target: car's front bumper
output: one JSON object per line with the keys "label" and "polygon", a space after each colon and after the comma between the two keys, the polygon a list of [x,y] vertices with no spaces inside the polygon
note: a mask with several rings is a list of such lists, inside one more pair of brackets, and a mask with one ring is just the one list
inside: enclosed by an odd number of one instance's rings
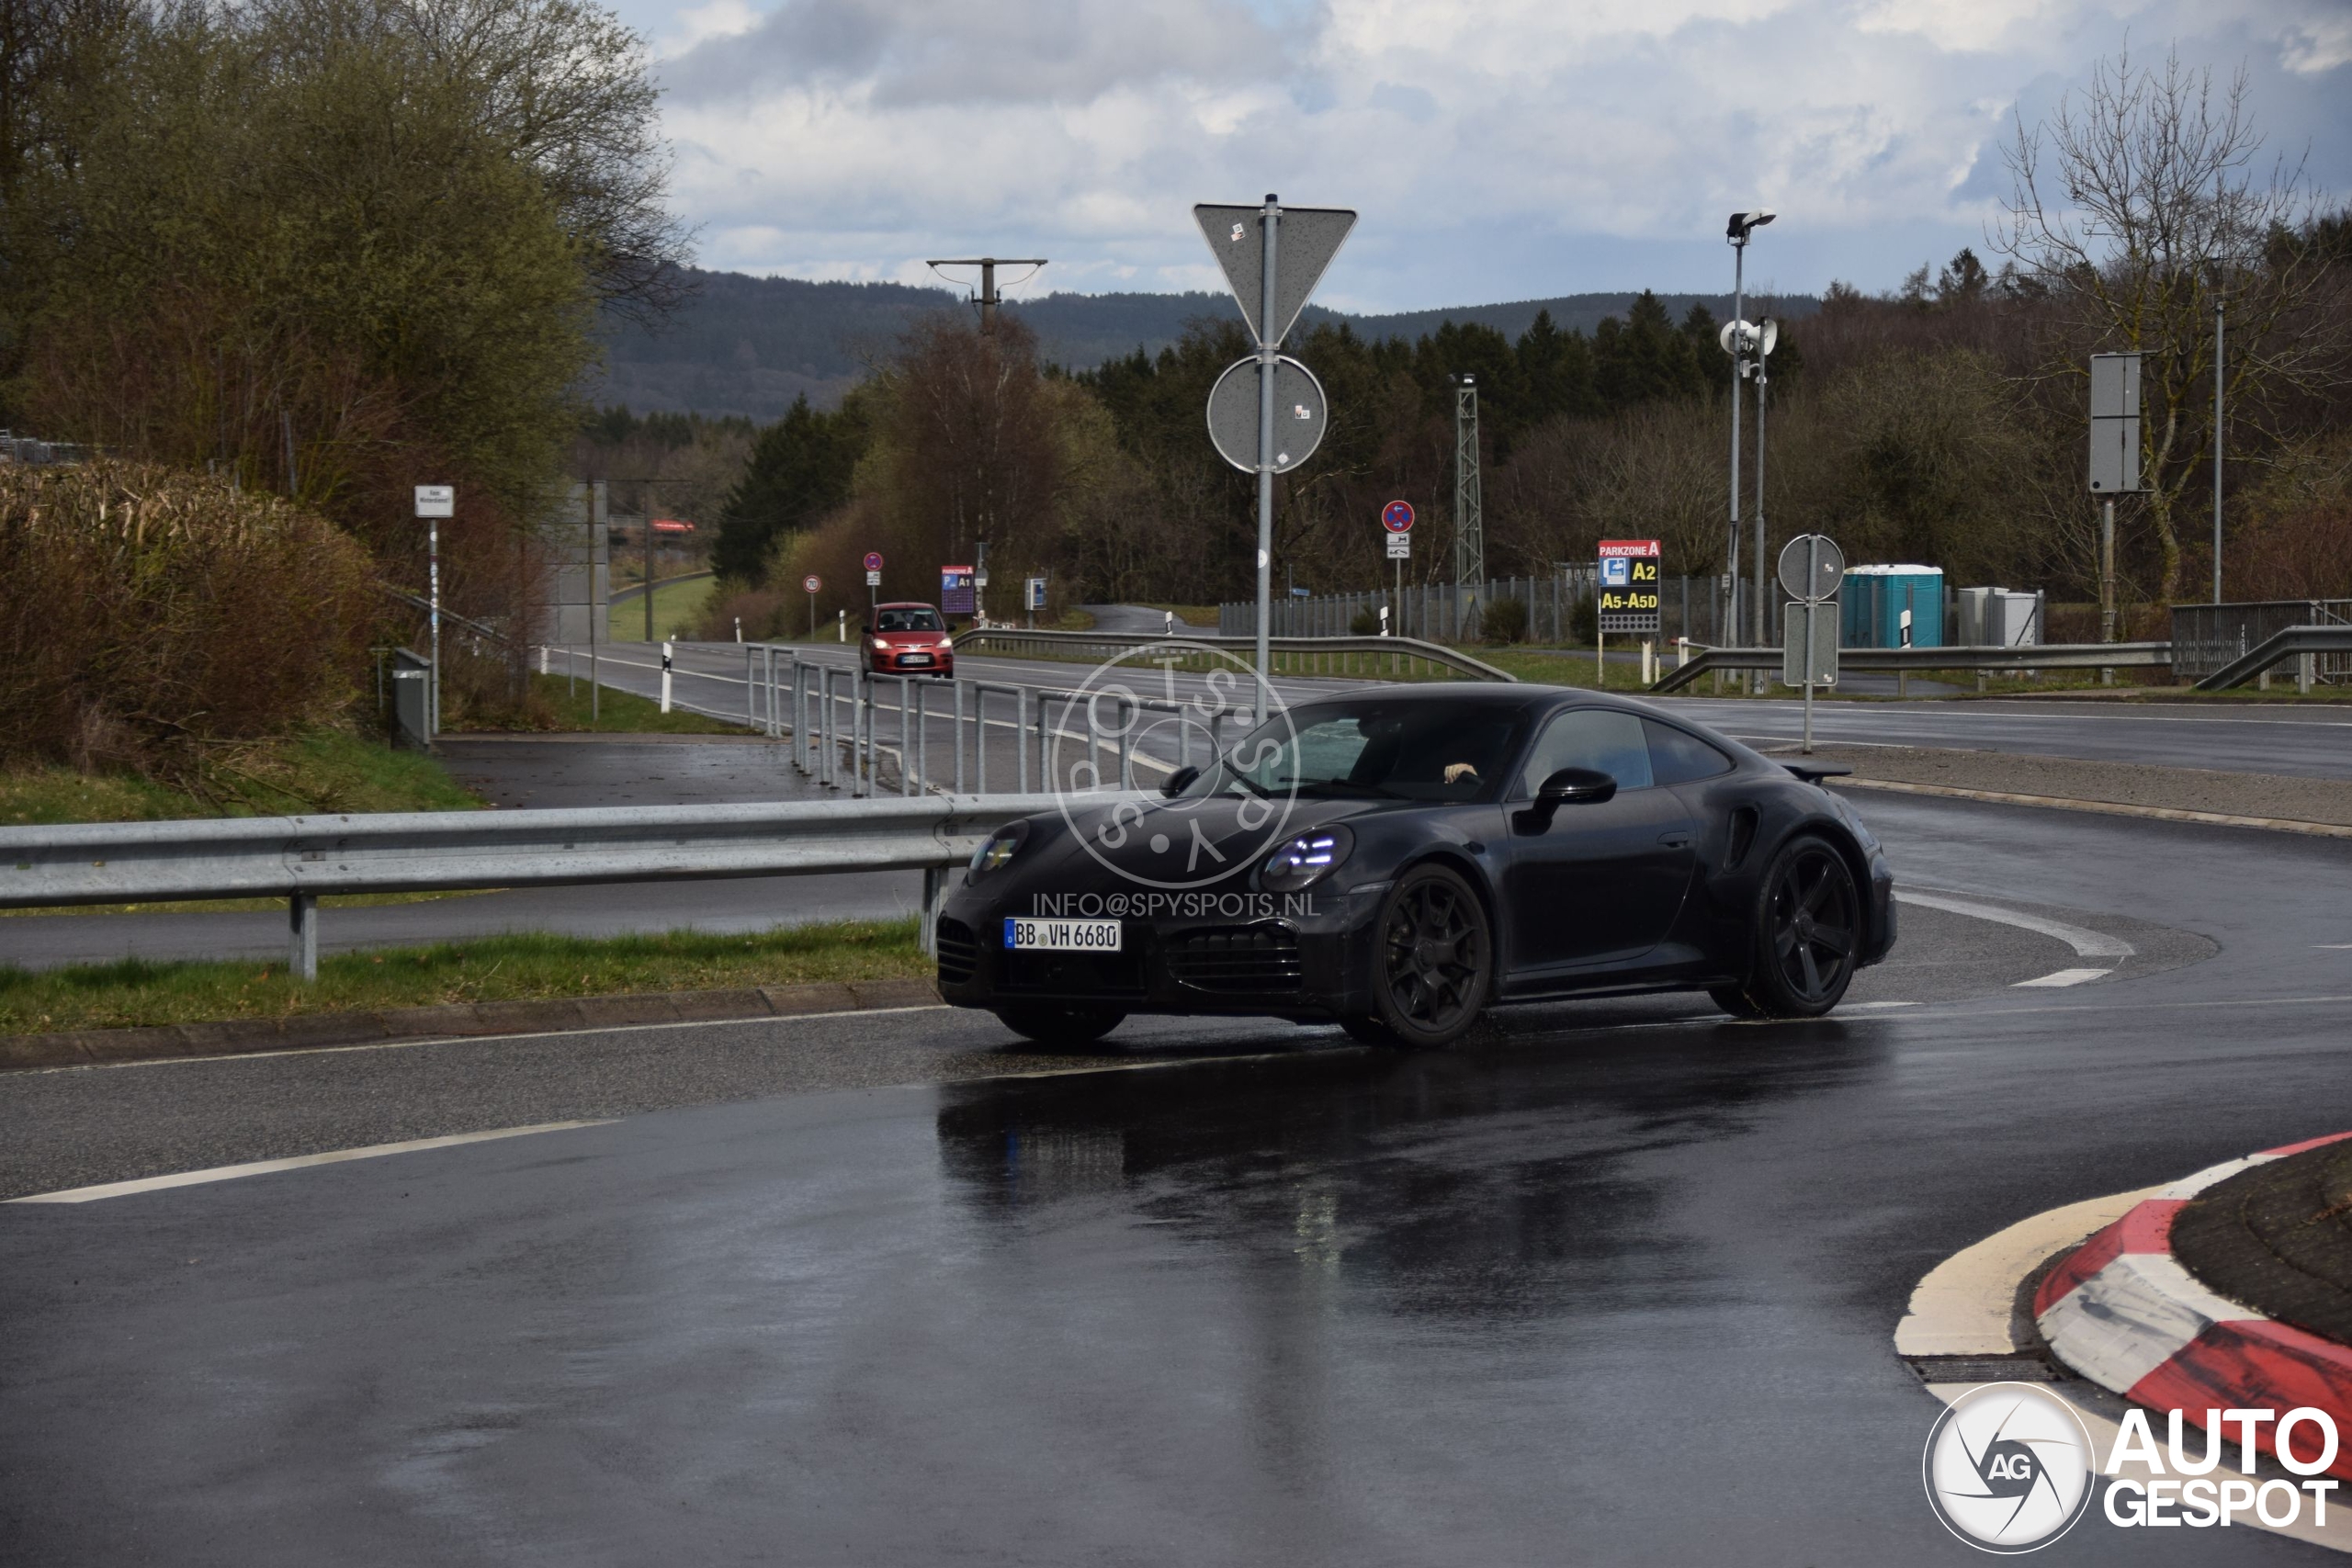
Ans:
{"label": "car's front bumper", "polygon": [[[968,886],[949,899],[938,926],[940,993],[952,1005],[984,1009],[1053,1001],[1114,1005],[1129,1012],[1238,1014],[1318,1018],[1351,1016],[1370,1011],[1374,919],[1386,884],[1343,893],[1300,896],[1156,894],[1145,891],[1085,896],[1055,908],[1011,908]],[[1029,952],[1004,946],[1005,918],[1037,914],[1121,919],[1123,947],[1118,953]]]}

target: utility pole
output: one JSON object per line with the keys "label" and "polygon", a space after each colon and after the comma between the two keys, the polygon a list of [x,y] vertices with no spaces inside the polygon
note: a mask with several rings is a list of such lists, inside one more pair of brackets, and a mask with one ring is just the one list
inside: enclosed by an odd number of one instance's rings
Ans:
{"label": "utility pole", "polygon": [[1461,613],[1463,584],[1484,584],[1486,569],[1483,541],[1482,491],[1479,451],[1477,395],[1473,374],[1464,373],[1450,377],[1455,387],[1456,461],[1454,560],[1457,617]]}
{"label": "utility pole", "polygon": [[981,335],[994,335],[998,307],[1002,302],[996,285],[996,268],[1001,265],[1025,265],[1033,269],[1022,281],[1046,264],[1046,258],[947,258],[929,260],[925,264],[935,271],[947,266],[977,265],[980,270],[979,290],[974,301],[978,307]]}
{"label": "utility pole", "polygon": [[2212,492],[2212,602],[2219,605],[2222,596],[2222,510],[2224,395],[2225,299],[2221,288],[2222,273],[2219,266],[2214,267],[2214,321],[2215,324]]}
{"label": "utility pole", "polygon": [[[1261,211],[1262,265],[1260,321],[1264,323],[1258,350],[1260,408],[1257,474],[1258,531],[1258,608],[1255,655],[1261,687],[1271,682],[1271,557],[1274,500],[1274,433],[1275,381],[1281,333],[1277,312],[1277,233],[1281,210],[1277,193],[1267,193]],[[1267,701],[1262,694],[1253,695],[1253,718],[1262,718]]]}

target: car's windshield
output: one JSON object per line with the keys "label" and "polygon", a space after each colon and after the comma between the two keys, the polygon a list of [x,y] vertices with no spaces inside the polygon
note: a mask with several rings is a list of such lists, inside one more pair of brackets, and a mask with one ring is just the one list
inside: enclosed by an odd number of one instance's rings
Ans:
{"label": "car's windshield", "polygon": [[882,632],[937,632],[944,629],[939,613],[928,607],[883,609],[878,614],[877,629]]}
{"label": "car's windshield", "polygon": [[1493,798],[1524,733],[1525,709],[1518,705],[1364,698],[1303,707],[1271,719],[1247,735],[1189,792],[1400,799],[1432,802],[1469,802]]}

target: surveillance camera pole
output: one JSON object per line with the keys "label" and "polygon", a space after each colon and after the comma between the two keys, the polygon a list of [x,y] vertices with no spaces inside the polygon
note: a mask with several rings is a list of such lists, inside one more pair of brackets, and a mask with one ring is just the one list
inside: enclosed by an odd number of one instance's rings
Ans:
{"label": "surveillance camera pole", "polygon": [[[1727,639],[1732,646],[1743,646],[1739,632],[1739,601],[1741,412],[1744,395],[1746,341],[1738,324],[1744,320],[1744,252],[1749,238],[1743,213],[1733,217],[1728,238],[1735,250],[1735,292],[1731,438],[1729,471],[1729,539],[1726,568]],[[1758,604],[1761,596],[1759,567]]]}

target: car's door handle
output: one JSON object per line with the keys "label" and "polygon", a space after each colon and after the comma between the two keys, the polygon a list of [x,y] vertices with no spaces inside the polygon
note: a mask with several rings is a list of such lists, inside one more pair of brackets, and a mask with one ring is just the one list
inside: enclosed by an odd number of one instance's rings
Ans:
{"label": "car's door handle", "polygon": [[1690,831],[1678,830],[1660,835],[1658,841],[1664,847],[1678,849],[1689,847],[1693,842],[1693,835]]}

